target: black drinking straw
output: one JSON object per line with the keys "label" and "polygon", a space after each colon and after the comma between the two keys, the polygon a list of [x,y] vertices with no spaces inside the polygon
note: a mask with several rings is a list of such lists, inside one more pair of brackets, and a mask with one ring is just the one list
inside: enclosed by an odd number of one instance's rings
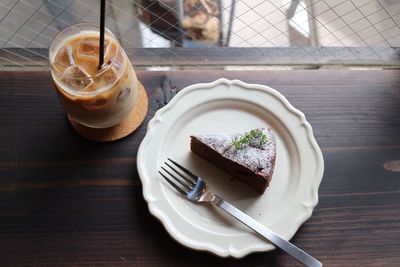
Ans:
{"label": "black drinking straw", "polygon": [[99,53],[99,62],[98,69],[102,69],[101,68],[104,62],[104,42],[105,24],[105,0],[101,0],[100,19],[100,34]]}

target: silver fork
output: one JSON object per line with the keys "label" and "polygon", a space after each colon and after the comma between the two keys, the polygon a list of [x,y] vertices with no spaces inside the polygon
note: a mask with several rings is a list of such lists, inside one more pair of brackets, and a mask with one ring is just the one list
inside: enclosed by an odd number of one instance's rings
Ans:
{"label": "silver fork", "polygon": [[202,179],[168,157],[169,162],[163,162],[169,169],[162,167],[163,172],[158,171],[161,176],[173,187],[179,192],[183,194],[187,199],[193,202],[202,203],[208,202],[214,204],[265,238],[286,252],[305,265],[314,267],[321,266],[323,264],[299,248],[284,239],[266,227],[255,220],[221,198],[212,193],[207,184]]}

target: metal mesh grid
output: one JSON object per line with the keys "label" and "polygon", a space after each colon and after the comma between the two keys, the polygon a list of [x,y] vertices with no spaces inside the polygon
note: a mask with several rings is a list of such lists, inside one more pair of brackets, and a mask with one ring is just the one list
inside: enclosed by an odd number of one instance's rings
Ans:
{"label": "metal mesh grid", "polygon": [[[108,0],[106,25],[114,33],[133,60],[144,66],[153,66],[239,65],[349,65],[398,67],[400,63],[400,0],[241,0],[119,0]],[[52,40],[59,31],[69,25],[80,22],[99,22],[99,0],[0,0],[0,68],[17,67],[48,67],[48,49]]]}

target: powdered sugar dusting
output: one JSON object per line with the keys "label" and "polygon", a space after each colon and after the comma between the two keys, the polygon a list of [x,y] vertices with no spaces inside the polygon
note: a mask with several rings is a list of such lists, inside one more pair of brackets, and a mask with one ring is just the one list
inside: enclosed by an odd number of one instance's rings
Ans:
{"label": "powdered sugar dusting", "polygon": [[261,128],[260,130],[264,132],[267,137],[268,142],[262,146],[258,146],[260,142],[259,138],[254,139],[250,144],[240,149],[235,149],[231,142],[246,133],[226,134],[198,134],[193,136],[203,143],[207,145],[225,157],[235,162],[244,166],[257,173],[264,176],[268,176],[272,175],[276,150],[276,143],[275,138],[270,129]]}

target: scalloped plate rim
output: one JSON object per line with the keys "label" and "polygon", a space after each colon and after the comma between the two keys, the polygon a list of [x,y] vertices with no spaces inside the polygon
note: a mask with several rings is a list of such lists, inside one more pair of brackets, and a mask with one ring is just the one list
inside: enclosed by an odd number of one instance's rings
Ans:
{"label": "scalloped plate rim", "polygon": [[225,78],[221,78],[209,83],[199,83],[188,86],[183,89],[165,106],[161,108],[155,113],[153,118],[149,121],[146,133],[139,147],[137,157],[137,168],[142,184],[142,190],[143,196],[148,205],[150,213],[161,222],[173,239],[185,246],[192,249],[210,252],[222,257],[228,257],[241,258],[253,252],[264,252],[273,250],[273,246],[269,249],[263,247],[243,249],[242,251],[234,251],[224,249],[217,246],[212,246],[212,243],[199,243],[192,239],[181,235],[170,221],[167,214],[157,209],[156,203],[158,199],[150,194],[150,188],[146,187],[146,179],[143,177],[147,171],[142,168],[141,160],[146,144],[150,141],[153,131],[157,124],[162,122],[162,114],[172,109],[184,95],[196,90],[204,90],[211,89],[220,84],[225,84],[230,86],[235,84],[247,89],[258,90],[271,95],[279,100],[283,104],[286,109],[297,116],[306,129],[308,140],[315,151],[318,162],[317,164],[318,168],[312,190],[312,202],[307,204],[302,203],[306,208],[305,212],[298,220],[298,226],[296,230],[287,234],[286,238],[290,240],[301,226],[306,221],[311,217],[313,210],[318,203],[318,190],[323,177],[324,169],[324,162],[321,150],[315,139],[313,132],[312,127],[306,119],[305,115],[297,109],[280,93],[274,89],[266,85],[246,83],[237,79],[230,80]]}

